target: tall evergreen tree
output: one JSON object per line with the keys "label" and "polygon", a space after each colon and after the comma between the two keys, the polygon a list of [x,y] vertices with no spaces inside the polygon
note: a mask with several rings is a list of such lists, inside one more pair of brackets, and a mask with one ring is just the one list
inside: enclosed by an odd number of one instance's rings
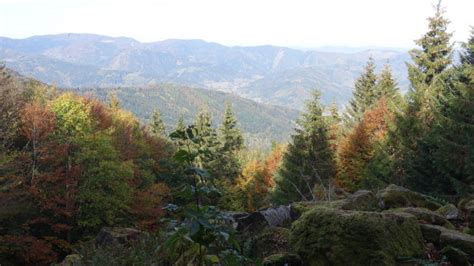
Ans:
{"label": "tall evergreen tree", "polygon": [[376,88],[377,82],[377,77],[375,73],[375,65],[374,61],[372,57],[370,57],[365,67],[363,72],[359,78],[355,81],[352,99],[350,101],[346,119],[349,124],[360,121],[365,111],[371,107],[377,100]]}
{"label": "tall evergreen tree", "polygon": [[438,122],[434,126],[432,142],[435,147],[433,154],[433,161],[437,171],[437,176],[445,182],[438,182],[439,185],[435,187],[436,191],[443,194],[461,196],[474,192],[474,29],[472,29],[469,41],[463,45],[464,51],[460,57],[460,64],[455,69],[455,73],[452,82],[448,83],[451,87],[440,101],[442,107],[437,116]]}
{"label": "tall evergreen tree", "polygon": [[224,115],[221,127],[219,128],[220,138],[221,143],[223,147],[223,151],[236,151],[242,149],[243,145],[243,138],[240,130],[237,125],[237,121],[233,113],[231,104],[227,103],[225,107]]}
{"label": "tall evergreen tree", "polygon": [[403,114],[396,117],[396,130],[391,135],[390,139],[395,142],[397,147],[392,150],[397,153],[392,156],[396,161],[393,165],[392,175],[399,180],[404,180],[408,186],[413,189],[427,193],[433,193],[445,180],[437,175],[432,157],[433,149],[432,134],[433,126],[436,122],[435,118],[439,110],[438,102],[446,91],[449,71],[446,71],[451,63],[452,46],[450,42],[451,34],[447,32],[448,20],[444,18],[444,12],[439,1],[435,9],[435,15],[429,19],[429,30],[423,37],[415,42],[422,48],[412,50],[411,55],[414,63],[408,65],[409,77],[411,84],[407,97],[407,105]]}
{"label": "tall evergreen tree", "polygon": [[301,200],[313,200],[313,188],[317,183],[327,188],[330,180],[334,177],[335,171],[334,152],[329,143],[329,130],[327,118],[323,116],[323,108],[320,103],[320,93],[315,91],[312,98],[307,104],[305,112],[298,121],[298,128],[295,129],[295,133],[292,137],[292,141],[288,146],[286,153],[284,155],[282,164],[275,178],[276,185],[274,193],[274,201],[281,204]]}
{"label": "tall evergreen tree", "polygon": [[196,159],[197,166],[201,168],[206,169],[215,177],[218,173],[220,167],[218,164],[218,149],[219,143],[217,137],[216,130],[212,126],[212,117],[208,110],[200,110],[196,117],[194,124],[197,130],[198,148],[199,149],[207,151],[200,154]]}
{"label": "tall evergreen tree", "polygon": [[241,132],[237,125],[237,121],[233,113],[231,105],[228,103],[226,106],[222,123],[219,129],[219,135],[220,147],[219,152],[220,154],[219,159],[221,168],[220,172],[220,176],[226,178],[227,180],[232,181],[239,175],[241,169],[240,164],[238,158],[238,152],[244,147],[243,138]]}
{"label": "tall evergreen tree", "polygon": [[164,122],[162,121],[160,112],[157,110],[155,110],[152,115],[151,120],[149,125],[150,127],[151,133],[152,133],[156,136],[165,136],[166,134],[166,128]]}

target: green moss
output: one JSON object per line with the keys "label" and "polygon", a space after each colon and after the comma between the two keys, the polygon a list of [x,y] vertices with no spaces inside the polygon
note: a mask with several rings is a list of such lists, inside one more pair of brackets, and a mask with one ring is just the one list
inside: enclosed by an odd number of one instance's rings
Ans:
{"label": "green moss", "polygon": [[244,247],[245,247],[244,253],[247,256],[255,258],[262,258],[278,253],[282,253],[290,251],[289,241],[290,233],[289,229],[285,228],[277,227],[269,227],[264,229],[261,233],[254,237],[251,237],[245,241]]}
{"label": "green moss", "polygon": [[398,186],[392,184],[380,192],[378,196],[380,199],[384,208],[387,209],[403,207],[419,207],[426,208],[433,211],[439,209],[442,205],[433,198],[407,189],[402,187]]}
{"label": "green moss", "polygon": [[379,211],[380,209],[378,205],[378,201],[373,192],[366,190],[360,190],[349,196],[344,201],[344,202],[341,207],[342,209],[347,210],[373,211]]}
{"label": "green moss", "polygon": [[397,257],[411,257],[420,256],[423,252],[423,241],[420,229],[416,219],[410,215],[387,213],[346,211],[321,207],[317,207],[305,213],[302,217],[293,223],[291,230],[290,241],[291,245],[307,265],[395,265]]}
{"label": "green moss", "polygon": [[341,208],[341,207],[345,202],[345,200],[336,200],[334,201],[305,201],[292,203],[291,206],[292,212],[298,217],[302,215],[304,213],[318,206],[322,207],[335,208]]}
{"label": "green moss", "polygon": [[430,209],[422,208],[407,207],[405,208],[401,208],[391,209],[384,212],[397,213],[405,213],[410,214],[414,216],[422,223],[426,223],[430,224],[443,226],[449,229],[455,229],[455,227],[445,218],[439,214],[435,212],[428,210]]}

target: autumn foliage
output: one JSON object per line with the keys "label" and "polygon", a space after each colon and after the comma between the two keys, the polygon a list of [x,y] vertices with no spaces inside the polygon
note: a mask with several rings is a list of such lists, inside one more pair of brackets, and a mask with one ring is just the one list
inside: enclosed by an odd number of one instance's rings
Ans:
{"label": "autumn foliage", "polygon": [[269,200],[270,193],[275,184],[273,178],[275,173],[280,165],[284,148],[280,145],[275,147],[269,155],[263,160],[250,160],[243,168],[241,176],[237,179],[236,186],[237,186],[239,195],[241,195],[241,199],[243,208],[250,211],[253,211],[269,205],[270,198]]}
{"label": "autumn foliage", "polygon": [[388,124],[392,119],[392,115],[388,109],[386,100],[383,97],[374,108],[365,112],[362,119],[341,142],[338,148],[338,156],[339,172],[336,181],[337,185],[349,191],[353,191],[357,189],[360,182],[365,176],[366,167],[374,155],[375,145],[384,139],[388,129]]}
{"label": "autumn foliage", "polygon": [[11,145],[8,152],[0,154],[5,160],[0,161],[0,182],[3,188],[0,192],[1,209],[0,222],[0,261],[31,265],[47,265],[57,262],[71,252],[71,245],[84,237],[93,236],[103,226],[133,225],[148,230],[157,230],[157,222],[164,214],[163,207],[170,191],[161,177],[167,170],[162,167],[163,160],[169,157],[170,152],[164,140],[150,135],[132,114],[117,108],[113,109],[92,98],[80,97],[70,93],[60,94],[37,90],[34,97],[22,98],[21,108],[11,109],[17,113],[20,134]]}

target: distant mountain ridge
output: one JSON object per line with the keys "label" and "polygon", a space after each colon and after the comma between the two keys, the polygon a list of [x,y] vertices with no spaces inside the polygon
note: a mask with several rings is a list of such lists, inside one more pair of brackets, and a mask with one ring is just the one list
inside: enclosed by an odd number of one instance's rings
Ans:
{"label": "distant mountain ridge", "polygon": [[379,68],[389,61],[401,87],[405,89],[407,82],[405,61],[409,60],[407,53],[403,51],[371,50],[353,53],[306,51],[277,46],[231,47],[201,40],[170,40],[148,43],[142,43],[130,38],[122,37],[117,38],[91,34],[60,34],[52,35],[36,36],[24,39],[13,39],[0,37],[0,60],[13,69],[25,75],[63,87],[140,87],[166,83],[170,83],[235,93],[243,97],[266,103],[301,109],[311,90],[315,88],[321,89],[325,103],[335,100],[344,105],[350,96],[353,80],[358,76],[369,56],[373,56]]}

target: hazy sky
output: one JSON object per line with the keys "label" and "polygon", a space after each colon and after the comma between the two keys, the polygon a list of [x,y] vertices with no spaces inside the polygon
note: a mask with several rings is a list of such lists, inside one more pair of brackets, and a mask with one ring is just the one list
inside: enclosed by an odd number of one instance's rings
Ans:
{"label": "hazy sky", "polygon": [[[136,0],[130,1],[108,0],[0,0],[0,36],[22,38],[34,35],[65,33],[92,33],[116,36],[125,36],[148,42],[172,38],[187,39],[203,39],[229,45],[255,45],[268,44],[298,47],[314,47],[327,45],[350,46],[367,46],[412,47],[414,39],[419,38],[426,30],[426,18],[432,14],[435,0],[278,0]],[[474,0],[444,0],[443,4],[446,8],[447,16],[452,22],[449,29],[454,32],[454,41],[465,41],[469,34],[469,26],[474,24]]]}

